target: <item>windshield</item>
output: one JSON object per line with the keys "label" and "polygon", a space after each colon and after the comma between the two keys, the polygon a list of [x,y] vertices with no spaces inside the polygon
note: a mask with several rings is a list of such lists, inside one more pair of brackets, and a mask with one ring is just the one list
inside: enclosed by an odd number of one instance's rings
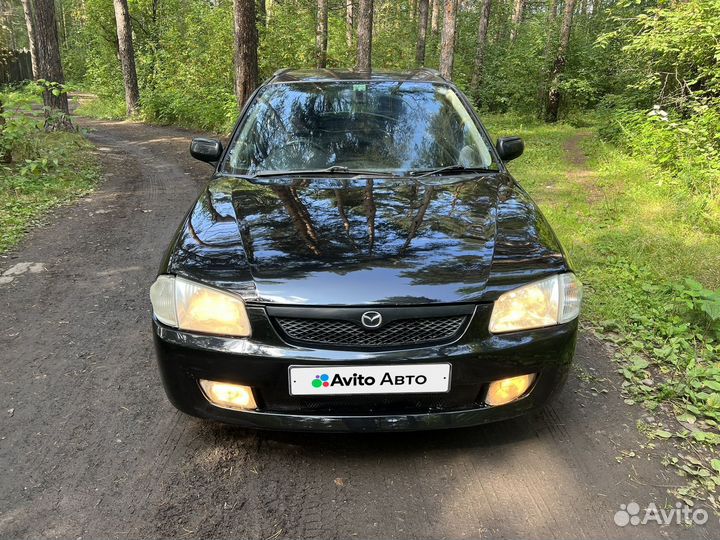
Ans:
{"label": "windshield", "polygon": [[404,175],[453,166],[476,169],[497,168],[493,161],[489,142],[480,131],[456,93],[449,86],[407,82],[347,82],[271,84],[259,94],[249,108],[242,124],[233,140],[221,170],[227,173],[251,175],[285,171],[317,171],[334,167],[355,171],[386,173]]}

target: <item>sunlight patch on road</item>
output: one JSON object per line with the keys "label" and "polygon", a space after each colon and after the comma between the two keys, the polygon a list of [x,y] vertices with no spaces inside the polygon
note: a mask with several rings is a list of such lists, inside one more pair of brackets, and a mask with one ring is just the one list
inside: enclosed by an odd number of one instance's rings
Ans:
{"label": "sunlight patch on road", "polygon": [[127,267],[110,270],[103,271],[96,274],[99,276],[109,276],[117,274],[122,274],[130,272],[139,271],[143,269],[139,266],[130,266],[132,267]]}
{"label": "sunlight patch on road", "polygon": [[15,278],[28,272],[33,274],[42,272],[46,270],[44,263],[25,262],[21,262],[4,271],[0,277],[0,285],[8,284],[12,282]]}

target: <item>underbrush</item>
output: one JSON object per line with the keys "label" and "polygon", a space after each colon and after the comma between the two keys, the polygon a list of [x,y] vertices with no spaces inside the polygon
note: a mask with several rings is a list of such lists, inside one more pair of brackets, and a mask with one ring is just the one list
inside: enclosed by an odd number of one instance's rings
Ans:
{"label": "underbrush", "polygon": [[[141,97],[141,109],[134,119],[157,125],[169,125],[218,133],[230,133],[237,117],[237,103],[232,93],[221,93],[210,99],[205,96],[193,95],[180,89],[165,89],[153,92],[148,91]],[[75,114],[92,118],[111,120],[123,120],[127,118],[125,102],[123,96],[82,97]]]}
{"label": "underbrush", "polygon": [[53,207],[72,200],[90,191],[99,177],[99,167],[92,153],[92,145],[78,133],[56,132],[46,133],[43,127],[45,122],[44,111],[38,108],[40,104],[38,88],[25,88],[0,92],[5,109],[3,116],[6,124],[0,133],[0,148],[9,151],[12,162],[0,165],[0,253],[16,244],[28,228],[38,222],[44,212]]}
{"label": "underbrush", "polygon": [[711,101],[703,102],[697,101],[682,115],[677,112],[664,110],[657,106],[648,111],[634,110],[615,110],[604,117],[600,131],[602,137],[626,149],[634,155],[641,156],[672,176],[677,186],[684,190],[690,190],[696,197],[696,209],[700,210],[697,216],[717,222],[720,218],[720,126],[720,106]]}
{"label": "underbrush", "polygon": [[82,116],[107,120],[124,120],[127,116],[125,100],[121,97],[112,97],[104,96],[102,97],[83,97],[80,101],[79,107],[75,110],[75,114]]}
{"label": "underbrush", "polygon": [[200,90],[194,91],[190,88],[169,87],[146,92],[141,100],[141,119],[150,123],[164,125],[173,125],[186,128],[221,133],[229,133],[232,129],[238,115],[237,102],[232,91],[217,90],[211,93],[204,91],[200,85]]}

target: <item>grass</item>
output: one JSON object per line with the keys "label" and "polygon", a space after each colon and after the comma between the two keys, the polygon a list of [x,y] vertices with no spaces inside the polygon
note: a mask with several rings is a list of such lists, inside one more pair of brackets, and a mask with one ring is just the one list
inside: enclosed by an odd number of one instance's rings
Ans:
{"label": "grass", "polygon": [[0,254],[16,245],[28,229],[39,222],[45,212],[54,207],[74,200],[90,191],[100,177],[100,167],[93,153],[93,147],[81,134],[64,132],[46,133],[42,128],[44,116],[37,108],[39,101],[35,93],[26,89],[7,91],[1,93],[5,109],[6,124],[0,136],[0,146],[12,148],[12,164],[0,164]]}
{"label": "grass", "polygon": [[121,98],[113,97],[96,97],[83,94],[78,97],[79,105],[75,112],[77,115],[106,120],[123,120],[127,118],[127,113],[125,101]]}
{"label": "grass", "polygon": [[51,208],[74,200],[90,191],[99,179],[99,169],[92,152],[93,146],[79,134],[63,133],[37,134],[38,142],[43,148],[43,157],[22,162],[0,169],[0,254],[17,244],[29,227],[37,224],[42,215]]}
{"label": "grass", "polygon": [[633,156],[599,140],[593,129],[578,129],[561,124],[551,126],[508,116],[484,119],[495,135],[519,134],[526,139],[526,154],[511,165],[511,171],[536,200],[563,243],[586,289],[583,320],[605,339],[616,343],[618,370],[624,378],[623,393],[627,403],[644,406],[657,422],[639,427],[651,439],[672,439],[681,449],[664,460],[689,481],[674,494],[688,500],[702,498],[720,510],[716,497],[720,480],[720,460],[713,459],[720,441],[720,292],[720,221],[708,209],[707,198],[700,196],[642,156]]}

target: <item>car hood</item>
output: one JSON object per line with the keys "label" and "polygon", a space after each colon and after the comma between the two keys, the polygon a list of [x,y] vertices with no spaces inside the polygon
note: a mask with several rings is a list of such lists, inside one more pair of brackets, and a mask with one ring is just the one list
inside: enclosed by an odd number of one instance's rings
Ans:
{"label": "car hood", "polygon": [[[544,220],[528,197],[507,174],[498,173],[472,177],[429,179],[274,179],[263,181],[223,178],[211,182],[180,231],[168,262],[169,271],[239,291],[247,300],[265,303],[318,305],[413,304],[471,302],[482,300],[487,291],[505,287],[514,274],[548,272],[548,261],[564,259],[551,231],[541,239]],[[508,217],[515,220],[510,237],[502,226]],[[518,267],[515,253],[524,246],[523,269]],[[491,280],[492,270],[499,246],[499,273]]]}

